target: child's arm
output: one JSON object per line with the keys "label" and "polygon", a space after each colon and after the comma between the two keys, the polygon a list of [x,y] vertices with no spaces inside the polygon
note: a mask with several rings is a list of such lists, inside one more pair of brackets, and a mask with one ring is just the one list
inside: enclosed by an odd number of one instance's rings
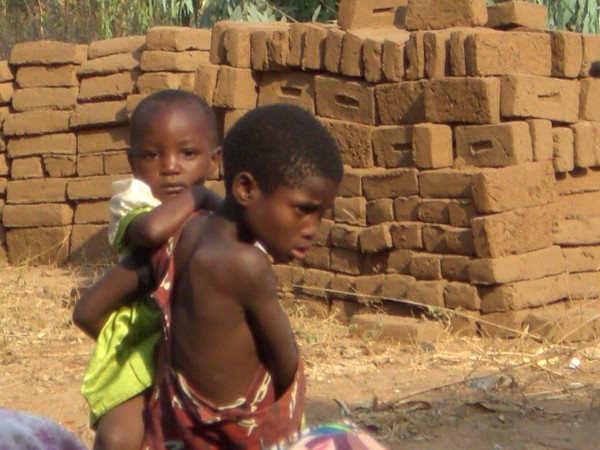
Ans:
{"label": "child's arm", "polygon": [[173,199],[163,203],[150,211],[141,214],[131,221],[126,231],[126,237],[132,243],[145,248],[154,248],[165,243],[194,211],[199,209],[214,210],[220,205],[222,198],[211,190],[201,185],[195,185],[177,195]]}
{"label": "child's arm", "polygon": [[139,271],[145,268],[141,261],[143,259],[130,257],[125,259],[114,267],[102,278],[87,290],[76,304],[73,313],[73,322],[89,336],[96,340],[111,313],[130,301],[134,294],[147,290],[149,286],[141,282]]}
{"label": "child's arm", "polygon": [[279,303],[277,291],[277,280],[270,264],[265,255],[261,254],[249,259],[253,261],[249,265],[248,276],[238,280],[239,285],[243,286],[241,294],[247,314],[249,324],[256,342],[260,358],[271,375],[277,396],[282,395],[291,385],[297,370],[299,355],[292,329],[288,318]]}

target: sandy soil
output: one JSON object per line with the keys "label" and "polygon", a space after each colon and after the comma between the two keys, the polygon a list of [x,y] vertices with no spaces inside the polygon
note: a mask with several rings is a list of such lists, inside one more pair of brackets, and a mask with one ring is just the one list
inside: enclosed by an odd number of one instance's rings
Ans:
{"label": "sandy soil", "polygon": [[[307,412],[308,422],[313,423],[349,418],[367,428],[391,449],[587,449],[600,448],[600,381],[600,342],[590,342],[573,345],[548,344],[536,342],[527,336],[512,340],[464,339],[449,336],[442,341],[423,346],[407,346],[351,336],[350,327],[333,317],[321,318],[309,317],[302,302],[287,307],[304,354],[309,385]],[[80,381],[92,348],[92,342],[71,324],[70,317],[75,298],[73,288],[87,284],[101,272],[101,268],[73,269],[3,267],[0,274],[0,407],[19,409],[47,416],[64,425],[90,444],[94,436],[87,426],[87,408],[79,393]]]}

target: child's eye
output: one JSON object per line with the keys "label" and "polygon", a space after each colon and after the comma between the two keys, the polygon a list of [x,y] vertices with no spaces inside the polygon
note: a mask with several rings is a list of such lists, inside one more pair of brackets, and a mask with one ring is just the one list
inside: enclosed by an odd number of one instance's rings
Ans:
{"label": "child's eye", "polygon": [[158,153],[154,151],[142,151],[140,154],[141,158],[144,159],[154,159],[158,157]]}
{"label": "child's eye", "polygon": [[313,213],[318,210],[318,206],[312,205],[298,205],[297,204],[296,209],[300,214],[304,215],[308,215]]}
{"label": "child's eye", "polygon": [[197,151],[195,149],[191,148],[185,148],[182,153],[186,157],[192,157],[196,155],[197,153]]}

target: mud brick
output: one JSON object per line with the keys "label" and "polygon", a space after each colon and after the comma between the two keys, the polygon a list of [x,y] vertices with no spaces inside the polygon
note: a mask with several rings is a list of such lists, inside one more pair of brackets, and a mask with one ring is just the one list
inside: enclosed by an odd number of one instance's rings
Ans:
{"label": "mud brick", "polygon": [[600,244],[600,218],[592,218],[582,219],[557,220],[553,225],[554,242],[559,245],[563,246],[590,245],[596,245]]}
{"label": "mud brick", "polygon": [[529,309],[516,311],[510,311],[495,313],[482,314],[481,317],[479,326],[481,334],[485,337],[506,338],[513,338],[522,335],[523,331],[523,323],[530,313]]}
{"label": "mud brick", "polygon": [[442,338],[445,333],[443,325],[439,322],[433,321],[424,321],[420,319],[406,317],[390,316],[379,314],[354,314],[351,319],[353,335],[366,339],[387,340],[391,339],[398,342],[414,346],[424,342],[436,342]]}
{"label": "mud brick", "polygon": [[17,66],[24,65],[49,64],[47,65],[70,64],[80,64],[87,59],[88,45],[73,44],[55,41],[44,40],[42,41],[18,43],[12,47],[9,59],[9,64]]}
{"label": "mud brick", "polygon": [[334,217],[336,222],[354,225],[366,225],[366,199],[362,197],[356,197],[354,198],[338,198],[335,200],[333,212],[334,212]]}
{"label": "mud brick", "polygon": [[468,271],[470,259],[469,257],[460,255],[443,255],[441,261],[441,270],[443,278],[452,281],[456,281],[469,282],[470,280]]}
{"label": "mud brick", "polygon": [[6,200],[8,204],[39,203],[58,203],[66,201],[66,190],[67,180],[63,179],[51,179],[47,178],[45,179],[17,180],[8,182],[6,190]]}
{"label": "mud brick", "polygon": [[362,272],[362,256],[359,252],[351,250],[339,248],[333,248],[331,251],[331,270],[345,274],[358,275]]}
{"label": "mud brick", "polygon": [[599,165],[600,161],[600,124],[586,121],[582,121],[575,124],[571,127],[573,132],[574,144],[574,166],[577,168],[586,168]]}
{"label": "mud brick", "polygon": [[541,161],[552,160],[553,156],[552,121],[541,119],[531,119],[526,121],[529,126],[532,141],[533,157],[533,161]]}
{"label": "mud brick", "polygon": [[2,129],[3,123],[7,116],[12,113],[9,107],[10,106],[4,106],[0,105],[0,132]]}
{"label": "mud brick", "polygon": [[223,133],[226,134],[229,130],[245,113],[250,110],[244,109],[232,109],[230,110],[225,110],[223,120],[224,121],[223,126]]}
{"label": "mud brick", "polygon": [[223,66],[219,72],[217,86],[213,101],[215,106],[230,108],[245,109],[252,109],[256,107],[258,95],[258,81],[251,70],[234,68]]}
{"label": "mud brick", "polygon": [[544,249],[517,255],[513,255],[497,258],[492,258],[474,259],[470,261],[468,269],[471,283],[476,284],[501,284],[532,279],[536,279],[558,274],[565,273],[566,266],[564,257],[560,247],[556,246],[552,246]]}
{"label": "mud brick", "polygon": [[563,196],[558,197],[555,203],[555,210],[557,220],[572,219],[583,219],[587,218],[600,217],[600,192],[597,191],[593,192],[586,192]]}
{"label": "mud brick", "polygon": [[76,156],[65,156],[47,155],[43,157],[44,169],[49,177],[70,177],[75,175],[76,171]]}
{"label": "mud brick", "polygon": [[472,220],[473,233],[477,255],[481,258],[494,258],[516,254],[524,253],[549,247],[553,244],[552,227],[553,218],[551,212],[547,206],[522,208],[507,212],[476,218]]}
{"label": "mud brick", "polygon": [[467,76],[466,57],[466,40],[471,36],[478,33],[488,33],[491,31],[486,28],[460,28],[451,30],[449,41],[450,65],[449,71],[452,76]]}
{"label": "mud brick", "polygon": [[105,174],[109,175],[116,174],[130,174],[131,170],[128,157],[125,152],[118,152],[120,153],[104,154],[104,168]]}
{"label": "mud brick", "polygon": [[77,77],[78,65],[59,65],[57,66],[20,66],[16,73],[16,79],[17,83],[21,88],[44,87],[74,87],[80,85]]}
{"label": "mud brick", "polygon": [[493,78],[446,78],[431,81],[424,89],[424,100],[426,117],[427,121],[435,123],[445,122],[454,123],[493,124],[500,121],[500,80]]}
{"label": "mud brick", "polygon": [[375,89],[377,107],[382,125],[409,124],[424,122],[425,120],[424,83],[419,81],[403,82],[378,85]]}
{"label": "mud brick", "polygon": [[363,169],[354,169],[350,167],[344,167],[344,176],[340,185],[338,192],[338,196],[347,197],[362,196],[362,176],[366,171]]}
{"label": "mud brick", "polygon": [[[13,159],[11,165],[10,175],[12,179],[42,178],[44,174],[41,162],[41,158],[37,157],[29,157],[27,158],[23,158]],[[0,169],[0,173],[5,171]],[[3,175],[8,175],[8,173],[4,173]],[[1,166],[6,164],[0,164]]]}
{"label": "mud brick", "polygon": [[411,301],[425,306],[444,307],[444,292],[448,282],[445,280],[435,280],[433,281],[417,281],[409,286],[407,293],[407,299]]}
{"label": "mud brick", "polygon": [[372,134],[372,142],[376,165],[384,168],[409,167],[414,166],[413,149],[412,151],[413,131],[413,126],[381,126],[374,130]]}
{"label": "mud brick", "polygon": [[386,222],[390,222],[395,219],[394,212],[393,200],[389,199],[380,199],[376,200],[367,202],[366,208],[367,222],[368,225],[377,225]]}
{"label": "mud brick", "polygon": [[557,191],[559,195],[568,195],[576,193],[589,192],[597,191],[600,184],[600,170],[596,168],[591,168],[587,169],[579,169],[569,173],[561,174],[557,177]]}
{"label": "mud brick", "polygon": [[211,32],[210,53],[210,61],[212,64],[219,65],[226,64],[227,53],[224,42],[224,37],[225,31],[231,27],[234,22],[228,21],[219,21],[213,25]]}
{"label": "mud brick", "polygon": [[387,264],[387,272],[389,273],[408,274],[408,272],[410,261],[414,253],[413,251],[406,249],[398,249],[390,252],[388,257]]}
{"label": "mud brick", "polygon": [[339,248],[343,248],[351,250],[359,250],[359,237],[364,228],[356,226],[336,224],[331,227],[331,241],[332,245]]}
{"label": "mud brick", "polygon": [[418,253],[412,256],[409,265],[409,274],[419,280],[438,280],[442,279],[441,268],[441,255],[424,254]]}
{"label": "mud brick", "polygon": [[413,277],[406,275],[387,274],[383,280],[381,287],[381,296],[387,299],[394,300],[400,300],[406,298],[406,294],[411,285],[417,281]]}
{"label": "mud brick", "polygon": [[381,289],[385,276],[381,274],[379,275],[366,275],[355,277],[354,284],[354,289],[359,295],[368,297],[373,296],[379,296]]}
{"label": "mud brick", "polygon": [[565,31],[551,31],[552,57],[552,76],[563,78],[577,78],[582,70],[583,58],[582,36],[578,33]]}
{"label": "mud brick", "polygon": [[77,144],[77,152],[81,154],[86,153],[94,153],[103,152],[109,150],[123,150],[129,148],[129,127],[113,127],[99,130],[83,130],[78,133]]}
{"label": "mud brick", "polygon": [[418,221],[418,207],[421,201],[418,196],[410,196],[408,197],[399,197],[393,200],[394,204],[394,213],[396,220],[401,221]]}
{"label": "mud brick", "polygon": [[265,71],[270,70],[283,70],[287,65],[287,58],[289,51],[289,33],[288,29],[277,29],[273,30],[258,30],[253,32],[251,36],[251,44],[252,48],[251,59],[252,69]]}
{"label": "mud brick", "polygon": [[100,201],[98,202],[87,202],[77,203],[75,206],[75,214],[73,218],[73,223],[79,224],[86,223],[91,223],[106,224],[110,219],[110,214],[108,210],[108,201]]}
{"label": "mud brick", "polygon": [[330,252],[329,248],[325,247],[313,246],[307,254],[303,264],[306,267],[315,268],[313,269],[330,270]]}
{"label": "mud brick", "polygon": [[315,269],[309,268],[305,269],[302,283],[305,288],[309,290],[313,289],[315,292],[321,293],[323,289],[330,289],[330,288],[335,276],[334,274],[327,271]]}
{"label": "mud brick", "polygon": [[314,237],[313,242],[314,245],[326,247],[331,245],[331,233],[332,229],[335,224],[333,220],[326,219],[322,219],[319,225],[318,231],[316,236]]}
{"label": "mud brick", "polygon": [[72,263],[89,263],[91,262],[100,263],[114,262],[114,251],[108,242],[106,225],[86,224],[80,225],[74,225],[70,240],[70,252],[69,261]]}
{"label": "mud brick", "polygon": [[291,23],[289,29],[290,48],[288,55],[288,66],[293,67],[300,67],[304,58],[303,52],[306,47],[306,33],[311,24],[309,23]]}
{"label": "mud brick", "polygon": [[303,283],[305,268],[291,266],[280,264],[274,264],[273,269],[277,278],[278,283],[277,284],[279,289],[283,290],[284,292],[288,292],[293,290],[294,286]]}
{"label": "mud brick", "polygon": [[600,246],[584,246],[586,247],[563,248],[562,251],[566,265],[567,273],[590,272],[596,271],[600,265]]}
{"label": "mud brick", "polygon": [[[479,213],[493,213],[507,211],[518,208],[544,205],[553,202],[555,198],[556,184],[553,166],[549,161],[542,162],[526,163],[505,168],[485,170],[474,176],[472,189],[475,207]],[[524,191],[528,195],[522,195]]]}
{"label": "mud brick", "polygon": [[425,58],[424,73],[428,78],[441,78],[450,75],[450,41],[452,30],[442,30],[444,31],[426,32],[423,36],[424,58]]}
{"label": "mud brick", "polygon": [[583,50],[583,61],[580,76],[583,77],[589,77],[589,71],[592,63],[600,59],[600,36],[593,34],[581,34]]}
{"label": "mud brick", "polygon": [[424,39],[425,31],[416,31],[411,33],[409,38],[405,44],[405,77],[409,80],[418,80],[424,78],[425,74],[425,56]]}
{"label": "mud brick", "polygon": [[540,308],[532,312],[524,321],[524,326],[529,327],[529,333],[542,337],[546,342],[563,344],[584,341],[591,341],[597,339],[599,332],[598,316],[599,312],[597,307],[594,303],[588,304],[584,303],[583,305],[575,304],[571,308],[565,307],[561,304],[557,304],[555,308]]}
{"label": "mud brick", "polygon": [[471,194],[473,178],[481,169],[463,169],[459,170],[453,169],[440,169],[436,170],[419,172],[419,183],[421,196],[425,198],[471,198]]}
{"label": "mud brick", "polygon": [[423,227],[421,223],[417,222],[397,222],[391,226],[390,231],[392,238],[394,247],[398,249],[423,249],[423,240],[422,233]]}
{"label": "mud brick", "polygon": [[27,228],[40,226],[45,227],[68,225],[72,224],[73,212],[70,206],[66,204],[49,203],[47,204],[23,205],[6,205],[3,209],[2,215],[3,225],[9,228]]}
{"label": "mud brick", "polygon": [[572,129],[564,127],[556,127],[552,129],[553,145],[553,160],[554,170],[557,172],[567,172],[571,171],[575,168],[574,155],[574,134]]}
{"label": "mud brick", "polygon": [[188,72],[175,73],[169,72],[153,72],[142,74],[137,81],[138,93],[146,95],[158,91],[166,89],[179,89],[193,92],[195,83],[195,74]]}
{"label": "mud brick", "polygon": [[547,7],[543,5],[534,4],[523,1],[511,1],[493,5],[488,7],[488,27],[502,29],[520,27],[535,30],[546,30],[547,22]]}
{"label": "mud brick", "polygon": [[371,126],[330,119],[320,119],[320,121],[337,142],[341,153],[343,163],[356,168],[369,168],[374,166],[372,147],[372,133],[376,128]]}
{"label": "mud brick", "polygon": [[400,26],[403,22],[407,0],[385,0],[381,1],[371,0],[351,0],[342,2],[340,4],[338,16],[338,24],[341,28],[346,29],[373,27],[374,28],[379,27]]}
{"label": "mud brick", "polygon": [[194,92],[203,99],[210,105],[212,105],[214,96],[216,90],[218,77],[220,66],[207,62],[199,65],[195,75]]}
{"label": "mud brick", "polygon": [[13,96],[12,103],[13,109],[18,112],[43,109],[46,110],[69,110],[74,108],[77,103],[78,88],[26,88],[24,89],[18,89]]}
{"label": "mud brick", "polygon": [[138,53],[146,49],[146,36],[144,35],[131,36],[121,37],[98,41],[90,43],[88,50],[88,59],[91,60],[119,54],[127,54]]}
{"label": "mud brick", "polygon": [[67,261],[69,249],[69,237],[71,230],[71,226],[63,226],[59,227],[51,227],[19,228],[6,231],[6,244],[8,249],[9,261],[13,265],[22,264],[40,265],[49,264],[60,264]]}
{"label": "mud brick", "polygon": [[501,32],[490,31],[489,33],[479,33],[468,37],[465,42],[465,52],[467,75],[472,76],[489,76],[511,74],[535,75],[544,77],[552,75],[552,58],[551,39],[549,34],[536,32],[509,31]]}
{"label": "mud brick", "polygon": [[574,80],[564,80],[524,75],[510,75],[503,78],[502,85],[501,114],[503,118],[533,118],[546,119],[558,122],[575,123],[579,116],[579,83]]}
{"label": "mud brick", "polygon": [[471,227],[471,220],[477,216],[477,211],[475,205],[470,200],[453,200],[448,205],[449,225],[456,227]]}
{"label": "mud brick", "polygon": [[0,61],[0,82],[6,82],[11,81],[15,79],[14,75],[8,63],[8,61]]}
{"label": "mud brick", "polygon": [[261,106],[278,103],[294,104],[314,114],[315,112],[315,82],[313,74],[300,72],[268,72],[263,75],[260,82],[258,98],[258,106]]}
{"label": "mud brick", "polygon": [[0,176],[8,176],[9,174],[8,160],[5,154],[1,154],[3,155],[0,155]]}
{"label": "mud brick", "polygon": [[87,78],[82,80],[79,92],[78,100],[82,102],[99,101],[121,99],[125,98],[136,90],[136,81],[138,77],[138,72],[126,72],[111,75]]}
{"label": "mud brick", "polygon": [[148,51],[143,52],[140,62],[140,68],[146,72],[194,72],[200,64],[209,62],[209,53],[204,51],[168,52],[170,51]]}
{"label": "mud brick", "polygon": [[135,109],[138,105],[147,95],[141,94],[130,94],[127,96],[126,103],[126,111],[129,118],[132,114]]}
{"label": "mud brick", "polygon": [[444,293],[445,307],[450,309],[479,310],[481,307],[481,301],[476,287],[466,283],[451,282],[447,284]]}
{"label": "mud brick", "polygon": [[427,199],[420,202],[417,208],[419,220],[426,223],[434,223],[449,224],[449,212],[448,207],[450,203],[450,200],[429,200]]}
{"label": "mud brick", "polygon": [[100,102],[77,105],[70,118],[70,126],[74,128],[95,126],[102,125],[119,125],[127,122],[128,118],[126,110],[126,101],[107,101],[105,102]]}
{"label": "mud brick", "polygon": [[596,271],[590,272],[569,274],[568,276],[569,298],[573,300],[583,300],[599,298],[600,296],[600,273]]}
{"label": "mud brick", "polygon": [[7,147],[7,151],[10,157],[18,157],[31,155],[52,154],[75,154],[77,143],[75,134],[71,133],[62,133],[58,134],[48,134],[40,136],[36,136],[14,137],[9,140]]}
{"label": "mud brick", "polygon": [[67,185],[67,195],[68,199],[73,201],[90,200],[98,200],[111,198],[111,186],[112,182],[123,178],[122,174],[114,176],[98,176],[82,178],[69,181]]}
{"label": "mud brick", "polygon": [[407,196],[419,193],[418,172],[414,169],[393,169],[391,170],[376,170],[364,175],[363,180],[363,190],[367,199],[370,200],[384,198],[395,198],[399,196]]}
{"label": "mud brick", "polygon": [[457,313],[452,313],[447,329],[448,332],[455,336],[468,338],[476,336],[479,332],[479,328],[478,324],[480,320],[481,315],[479,311],[474,311],[462,310]]}
{"label": "mud brick", "polygon": [[454,160],[453,153],[453,149],[452,130],[450,126],[430,124],[416,124],[413,129],[413,149],[414,157],[417,167],[427,169],[448,167],[452,165]]}
{"label": "mud brick", "polygon": [[15,91],[15,87],[13,82],[3,82],[5,83],[0,83],[0,103],[2,104],[6,104],[10,103],[14,95]]}
{"label": "mud brick", "polygon": [[330,289],[334,292],[336,298],[345,299],[350,299],[355,300],[356,298],[355,292],[356,292],[354,285],[355,276],[344,275],[342,274],[336,273],[330,285]]}
{"label": "mud brick", "polygon": [[600,80],[589,78],[581,80],[580,108],[579,117],[583,120],[600,121],[600,113],[598,110],[597,100],[600,94]]}
{"label": "mud brick", "polygon": [[383,77],[382,66],[383,44],[385,38],[383,35],[376,38],[366,38],[363,44],[363,55],[364,77],[368,82],[377,83],[381,81]]}
{"label": "mud brick", "polygon": [[405,25],[408,30],[443,29],[447,28],[465,26],[484,26],[488,20],[488,15],[485,0],[409,0],[405,20]]}
{"label": "mud brick", "polygon": [[77,71],[77,75],[81,77],[85,77],[103,75],[108,75],[125,72],[129,72],[138,69],[140,65],[140,60],[142,56],[142,52],[138,52],[134,53],[124,53],[111,55],[86,61],[81,65]]}
{"label": "mud brick", "polygon": [[211,30],[205,29],[197,29],[186,27],[157,26],[149,29],[146,34],[146,44],[149,50],[159,50],[181,52],[189,50],[201,50],[208,51],[211,47]]}
{"label": "mud brick", "polygon": [[377,120],[375,106],[374,86],[368,84],[364,82],[346,80],[329,76],[315,76],[316,105],[316,111],[320,116],[371,125],[375,125]]}
{"label": "mud brick", "polygon": [[77,161],[77,175],[81,177],[87,176],[100,175],[104,175],[104,157],[100,154],[95,155],[80,155]]}
{"label": "mud brick", "polygon": [[566,273],[532,280],[519,281],[492,287],[480,288],[481,302],[481,309],[483,313],[501,312],[511,310],[518,310],[545,305],[569,297],[569,285]]}
{"label": "mud brick", "polygon": [[445,225],[423,225],[422,235],[424,248],[429,252],[449,254],[475,255],[473,234],[472,230],[468,228],[453,227]]}
{"label": "mud brick", "polygon": [[27,111],[29,112],[14,113],[9,115],[5,120],[3,124],[3,131],[6,136],[13,136],[36,135],[51,133],[60,133],[69,129],[69,120],[71,113],[70,111],[54,111],[51,115],[46,111]]}
{"label": "mud brick", "polygon": [[384,223],[374,226],[368,227],[361,232],[359,236],[359,242],[360,248],[363,253],[377,253],[392,248],[393,246],[392,236],[390,231],[391,223]]}
{"label": "mud brick", "polygon": [[305,31],[304,42],[304,47],[302,53],[301,67],[305,70],[321,70],[324,68],[325,50],[326,40],[328,32],[328,26],[317,24],[310,24]]}
{"label": "mud brick", "polygon": [[327,36],[325,40],[325,45],[323,65],[325,70],[330,73],[335,74],[340,73],[340,64],[342,52],[342,47],[343,39],[346,33],[345,31],[334,27],[328,29]]}
{"label": "mud brick", "polygon": [[409,33],[405,32],[399,33],[403,30],[398,30],[398,32],[391,36],[386,37],[383,43],[382,66],[383,75],[385,79],[390,82],[397,82],[403,79],[405,72],[405,46],[410,37]]}

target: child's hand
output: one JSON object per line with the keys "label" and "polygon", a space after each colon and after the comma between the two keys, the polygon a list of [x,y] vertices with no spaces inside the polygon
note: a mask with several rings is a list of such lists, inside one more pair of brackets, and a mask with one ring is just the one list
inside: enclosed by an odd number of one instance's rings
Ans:
{"label": "child's hand", "polygon": [[202,185],[197,184],[191,187],[193,196],[195,203],[195,210],[202,209],[213,211],[217,209],[220,205],[223,199],[219,195]]}

